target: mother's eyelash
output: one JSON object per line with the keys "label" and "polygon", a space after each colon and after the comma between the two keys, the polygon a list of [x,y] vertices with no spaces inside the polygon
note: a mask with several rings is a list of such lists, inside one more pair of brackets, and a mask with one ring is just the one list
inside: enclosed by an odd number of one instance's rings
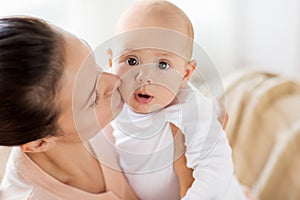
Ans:
{"label": "mother's eyelash", "polygon": [[99,102],[100,98],[99,94],[96,90],[95,92],[95,96],[94,101],[91,106],[92,107],[97,106]]}

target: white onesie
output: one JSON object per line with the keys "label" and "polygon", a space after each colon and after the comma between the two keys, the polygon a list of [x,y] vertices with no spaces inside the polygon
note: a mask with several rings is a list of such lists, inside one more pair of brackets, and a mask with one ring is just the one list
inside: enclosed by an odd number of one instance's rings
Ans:
{"label": "white onesie", "polygon": [[171,122],[178,127],[184,135],[185,139],[187,166],[193,169],[193,176],[195,180],[183,200],[203,200],[222,199],[229,185],[233,175],[233,165],[231,155],[231,149],[221,125],[218,121],[212,105],[203,95],[189,85],[185,88],[181,88],[177,96],[178,103],[172,103],[164,109],[147,114],[142,114],[134,112],[126,104],[120,114],[113,123],[115,137],[117,150],[119,154],[120,164],[131,186],[138,196],[143,200],[173,200],[180,199],[179,193],[180,193],[179,183],[173,167],[174,153],[173,137],[170,125]]}

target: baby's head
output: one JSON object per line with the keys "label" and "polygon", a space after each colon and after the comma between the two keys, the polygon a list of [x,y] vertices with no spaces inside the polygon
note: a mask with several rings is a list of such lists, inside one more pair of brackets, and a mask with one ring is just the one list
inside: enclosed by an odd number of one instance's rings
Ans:
{"label": "baby's head", "polygon": [[122,14],[117,24],[116,30],[117,34],[130,32],[129,37],[124,37],[126,41],[121,42],[122,49],[113,66],[113,71],[119,75],[122,79],[121,93],[125,102],[135,111],[141,113],[148,113],[162,108],[168,105],[174,100],[179,89],[184,86],[195,68],[196,62],[190,60],[192,54],[194,33],[192,25],[190,21],[183,11],[170,2],[159,0],[142,0],[135,4]]}
{"label": "baby's head", "polygon": [[193,27],[191,22],[184,12],[179,8],[173,4],[167,1],[163,0],[141,0],[136,3],[123,13],[119,19],[116,28],[116,32],[119,33],[129,31],[137,28],[150,27],[157,27],[174,30],[179,32],[193,39],[194,39],[194,32]]}

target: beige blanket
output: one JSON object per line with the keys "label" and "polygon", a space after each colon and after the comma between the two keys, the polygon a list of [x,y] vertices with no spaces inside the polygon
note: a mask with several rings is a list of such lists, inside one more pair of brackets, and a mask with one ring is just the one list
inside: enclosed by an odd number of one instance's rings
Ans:
{"label": "beige blanket", "polygon": [[299,134],[298,126],[300,122],[300,88],[299,84],[281,76],[264,72],[254,71],[244,71],[234,74],[225,81],[225,86],[226,96],[222,97],[226,99],[226,108],[229,114],[229,120],[226,132],[233,150],[233,156],[236,174],[241,182],[253,189],[253,193],[262,200],[291,199],[299,199],[300,187],[299,178],[294,178],[300,176],[299,158],[300,150]]}

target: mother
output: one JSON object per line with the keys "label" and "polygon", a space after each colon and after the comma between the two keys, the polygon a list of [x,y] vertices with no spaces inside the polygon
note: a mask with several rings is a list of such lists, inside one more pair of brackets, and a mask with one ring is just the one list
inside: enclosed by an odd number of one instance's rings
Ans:
{"label": "mother", "polygon": [[[106,73],[97,72],[95,62],[90,49],[86,43],[69,33],[39,19],[27,17],[0,18],[0,145],[15,146],[10,156],[1,188],[0,198],[5,200],[16,199],[41,199],[45,200],[54,199],[106,199],[136,199],[135,195],[131,190],[121,172],[107,167],[98,161],[96,147],[101,146],[100,142],[89,143],[88,140],[100,130],[98,126],[103,127],[113,119],[113,114],[117,114],[121,110],[120,97],[117,88],[120,82],[117,76]],[[88,70],[83,71],[88,78],[84,83],[76,82],[81,67]],[[77,83],[81,95],[74,95],[73,90]],[[108,151],[113,163],[115,155],[113,151]],[[111,105],[113,98],[116,103]],[[91,151],[86,150],[89,146]],[[94,156],[91,152],[96,152]]]}

